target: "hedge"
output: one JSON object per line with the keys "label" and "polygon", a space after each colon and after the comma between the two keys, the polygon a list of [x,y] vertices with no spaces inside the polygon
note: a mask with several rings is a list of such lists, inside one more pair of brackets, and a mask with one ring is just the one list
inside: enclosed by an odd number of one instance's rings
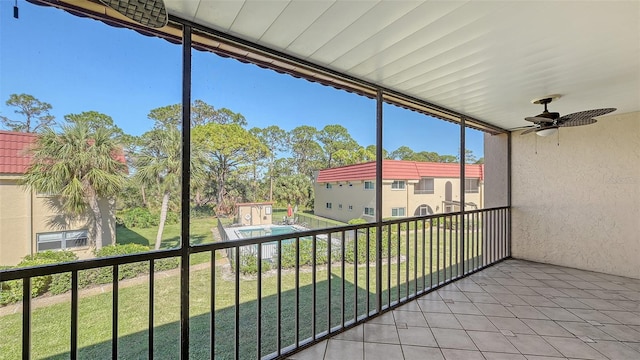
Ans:
{"label": "hedge", "polygon": [[[31,278],[32,298],[48,293],[55,295],[65,293],[71,290],[71,272],[63,273]],[[67,251],[47,251],[26,257],[15,267],[26,267],[72,261],[78,259],[74,253]],[[113,268],[110,266],[78,271],[78,288],[82,289],[97,285],[111,283],[113,278]],[[123,245],[117,244],[104,247],[100,250],[95,252],[97,258],[124,255],[150,251],[148,247],[137,244],[129,244]],[[20,301],[22,297],[22,280],[13,280],[0,283],[0,306]],[[149,273],[148,261],[120,265],[118,269],[118,280],[134,278],[141,275]],[[179,258],[156,259],[154,268],[155,272],[177,268],[179,264]]]}

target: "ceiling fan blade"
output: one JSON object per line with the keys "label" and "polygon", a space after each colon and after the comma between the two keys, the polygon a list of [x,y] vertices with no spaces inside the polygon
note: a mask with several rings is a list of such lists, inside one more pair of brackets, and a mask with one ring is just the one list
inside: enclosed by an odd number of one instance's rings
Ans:
{"label": "ceiling fan blade", "polygon": [[589,125],[597,122],[597,120],[592,118],[589,118],[585,119],[580,119],[572,120],[561,123],[558,124],[559,127],[567,127],[578,126]]}
{"label": "ceiling fan blade", "polygon": [[537,123],[553,123],[554,121],[554,120],[549,118],[537,116],[533,117],[526,117],[525,120],[530,122]]}
{"label": "ceiling fan blade", "polygon": [[535,127],[532,127],[527,130],[523,131],[520,135],[524,135],[538,130],[542,127],[537,126],[533,126]]}
{"label": "ceiling fan blade", "polygon": [[558,120],[558,124],[563,127],[572,126],[576,126],[587,125],[592,124],[596,122],[593,118],[607,114],[612,112],[616,110],[616,108],[605,108],[601,109],[595,109],[584,111],[574,113],[562,116]]}

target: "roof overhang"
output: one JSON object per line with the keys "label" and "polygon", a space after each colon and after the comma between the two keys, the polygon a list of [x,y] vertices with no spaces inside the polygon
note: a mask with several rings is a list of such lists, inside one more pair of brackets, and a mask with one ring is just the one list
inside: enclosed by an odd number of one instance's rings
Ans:
{"label": "roof overhang", "polygon": [[194,30],[192,44],[197,48],[373,98],[382,89],[384,101],[457,123],[463,116],[468,126],[493,133],[528,124],[522,118],[540,113],[540,105],[531,105],[530,100],[554,93],[564,96],[550,107],[564,114],[593,108],[616,107],[619,113],[640,111],[640,1],[512,2],[407,1],[403,2],[369,1],[363,2],[341,1],[249,1],[165,0],[170,17],[169,25],[160,29],[149,29],[136,24],[96,1],[82,0],[29,0],[43,3],[102,20],[112,25],[130,27],[145,34],[163,37],[179,43],[182,24],[191,25]]}

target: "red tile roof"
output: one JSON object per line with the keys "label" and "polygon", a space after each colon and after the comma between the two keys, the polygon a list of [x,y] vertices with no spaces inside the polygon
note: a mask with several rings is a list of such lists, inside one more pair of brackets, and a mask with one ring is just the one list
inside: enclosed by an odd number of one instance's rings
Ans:
{"label": "red tile roof", "polygon": [[[394,160],[383,160],[383,172],[382,177],[386,180],[418,180],[422,177],[447,178],[459,178],[460,174],[460,165],[456,163],[440,163]],[[368,162],[359,164],[320,170],[317,177],[317,182],[321,183],[343,181],[374,180],[376,176],[376,162]],[[484,170],[483,165],[471,164],[465,164],[465,176],[468,178],[478,178],[482,179]]]}
{"label": "red tile roof", "polygon": [[[29,148],[37,141],[37,134],[5,131],[0,131],[0,174],[24,174],[29,166],[31,158],[28,152]],[[113,158],[125,164],[126,164],[124,153],[121,149]]]}
{"label": "red tile roof", "polygon": [[30,163],[30,156],[28,152],[29,147],[34,144],[37,138],[37,134],[4,131],[0,131],[0,174],[24,174]]}

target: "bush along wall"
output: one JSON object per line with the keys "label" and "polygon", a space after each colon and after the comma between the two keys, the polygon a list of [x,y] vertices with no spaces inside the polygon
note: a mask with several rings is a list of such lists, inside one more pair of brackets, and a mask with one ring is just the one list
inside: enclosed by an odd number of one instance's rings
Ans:
{"label": "bush along wall", "polygon": [[[65,293],[71,290],[71,272],[31,278],[31,297],[37,297],[47,293],[54,295]],[[16,267],[27,267],[41,265],[52,264],[77,260],[77,256],[69,251],[44,251],[24,258]],[[78,285],[79,289],[110,283],[113,281],[113,268],[109,266],[100,268],[78,271]],[[137,244],[129,244],[123,245],[117,244],[103,247],[100,251],[95,252],[96,258],[117,256],[150,251],[148,247]],[[0,306],[20,301],[22,297],[22,280],[13,280],[0,283]],[[145,261],[120,265],[118,275],[119,280],[134,278],[149,273],[149,263]],[[154,272],[177,268],[179,264],[179,258],[155,259]]]}

